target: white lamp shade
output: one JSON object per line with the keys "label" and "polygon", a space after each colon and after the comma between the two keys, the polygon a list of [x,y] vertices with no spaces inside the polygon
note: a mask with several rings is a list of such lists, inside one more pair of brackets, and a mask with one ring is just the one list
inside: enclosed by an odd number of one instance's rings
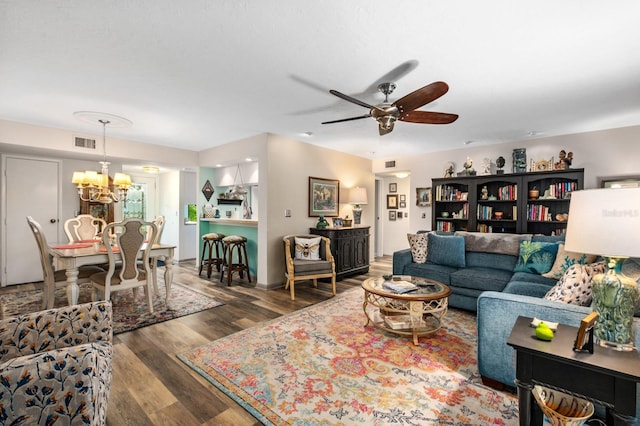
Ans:
{"label": "white lamp shade", "polygon": [[356,187],[350,189],[347,203],[357,205],[363,205],[368,203],[366,188]]}
{"label": "white lamp shade", "polygon": [[565,242],[565,247],[567,251],[615,257],[640,257],[640,188],[606,188],[576,191],[572,193]]}
{"label": "white lamp shade", "polygon": [[73,174],[72,179],[72,183],[76,184],[81,185],[84,183],[84,172],[82,172],[74,171]]}

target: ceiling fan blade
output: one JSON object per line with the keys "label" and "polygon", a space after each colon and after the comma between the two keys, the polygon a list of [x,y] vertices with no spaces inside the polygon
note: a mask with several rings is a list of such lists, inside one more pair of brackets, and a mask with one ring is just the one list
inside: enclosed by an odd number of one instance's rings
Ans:
{"label": "ceiling fan blade", "polygon": [[397,119],[402,121],[415,123],[434,124],[448,124],[453,122],[457,120],[458,116],[457,114],[453,114],[437,112],[423,111],[413,111],[403,114]]}
{"label": "ceiling fan blade", "polygon": [[348,118],[330,121],[323,122],[320,124],[329,124],[341,122],[350,121],[364,118],[368,118],[372,116],[370,114],[366,114],[366,115]]}
{"label": "ceiling fan blade", "polygon": [[394,123],[390,123],[388,126],[384,126],[381,124],[379,124],[379,132],[380,136],[383,136],[389,133],[393,130],[394,126]]}
{"label": "ceiling fan blade", "polygon": [[329,90],[330,93],[347,101],[370,109],[375,107],[357,99],[350,96],[344,94],[335,90]]}
{"label": "ceiling fan blade", "polygon": [[434,82],[415,91],[399,99],[392,104],[397,107],[401,114],[403,114],[412,111],[437,99],[446,93],[447,93],[449,86],[444,82]]}

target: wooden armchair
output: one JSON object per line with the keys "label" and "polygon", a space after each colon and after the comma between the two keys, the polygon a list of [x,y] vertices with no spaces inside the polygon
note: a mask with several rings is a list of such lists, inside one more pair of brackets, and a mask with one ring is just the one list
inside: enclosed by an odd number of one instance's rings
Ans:
{"label": "wooden armchair", "polygon": [[[317,278],[331,278],[333,296],[336,295],[336,281],[335,262],[330,247],[330,239],[316,235],[296,234],[283,236],[286,269],[285,274],[286,282],[285,289],[290,288],[291,299],[295,301],[295,292],[294,287],[296,281],[308,280],[312,280],[314,287],[317,287]],[[300,240],[311,240],[320,242],[316,248],[315,244],[300,244]],[[317,259],[313,255],[317,249]],[[299,241],[296,245],[296,237]],[[298,256],[295,255],[298,250]]]}
{"label": "wooden armchair", "polygon": [[0,424],[7,425],[83,424],[90,425],[105,425],[112,375],[112,305],[106,301],[70,306],[27,314],[12,318],[0,320],[0,408]]}

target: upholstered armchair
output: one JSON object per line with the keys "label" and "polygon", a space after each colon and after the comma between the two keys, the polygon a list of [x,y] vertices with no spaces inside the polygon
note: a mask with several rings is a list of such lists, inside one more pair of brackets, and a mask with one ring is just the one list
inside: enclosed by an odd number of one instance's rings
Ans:
{"label": "upholstered armchair", "polygon": [[111,302],[102,301],[37,312],[0,320],[0,424],[74,424],[105,425],[107,408],[112,372],[112,311]]}
{"label": "upholstered armchair", "polygon": [[[336,279],[335,264],[330,245],[330,239],[316,235],[310,235],[299,234],[295,235],[288,235],[283,237],[286,267],[285,276],[286,280],[285,289],[290,288],[291,299],[295,301],[295,282],[303,280],[312,280],[314,287],[317,287],[317,278],[331,278],[332,290],[332,294],[336,296]],[[318,243],[310,243],[296,244],[296,237],[298,241],[311,240]]]}

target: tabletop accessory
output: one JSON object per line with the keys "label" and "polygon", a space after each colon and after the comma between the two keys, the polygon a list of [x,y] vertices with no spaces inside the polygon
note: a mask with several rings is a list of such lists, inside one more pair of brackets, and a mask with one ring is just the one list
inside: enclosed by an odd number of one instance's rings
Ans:
{"label": "tabletop accessory", "polygon": [[595,311],[601,316],[595,326],[595,337],[601,346],[610,347],[622,351],[633,351],[632,326],[635,306],[639,296],[638,284],[632,279],[622,274],[622,264],[628,257],[640,257],[640,187],[638,188],[607,188],[576,191],[572,194],[565,246],[566,250],[590,254],[602,255],[606,259],[607,269],[604,274],[598,274],[593,277],[591,283]]}

